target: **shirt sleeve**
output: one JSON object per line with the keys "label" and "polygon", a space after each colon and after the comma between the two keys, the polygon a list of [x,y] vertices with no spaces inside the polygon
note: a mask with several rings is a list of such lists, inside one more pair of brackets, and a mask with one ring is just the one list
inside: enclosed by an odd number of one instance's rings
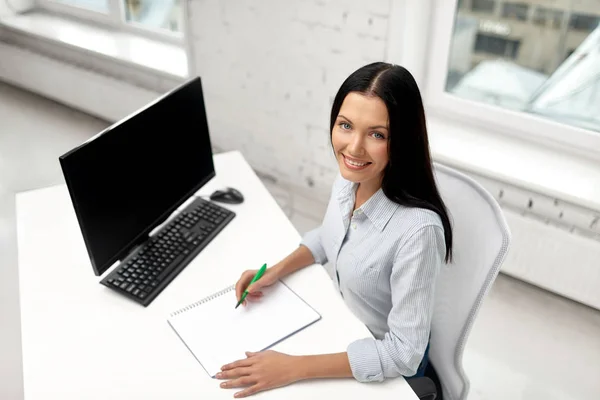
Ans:
{"label": "shirt sleeve", "polygon": [[300,244],[306,246],[311,252],[315,260],[315,263],[323,265],[327,263],[327,256],[321,241],[321,226],[306,233],[303,237]]}
{"label": "shirt sleeve", "polygon": [[440,226],[431,225],[419,229],[400,247],[393,264],[390,280],[392,308],[387,319],[389,330],[382,339],[366,338],[355,341],[348,346],[347,351],[353,375],[360,382],[382,381],[386,378],[392,378],[400,376],[414,376],[423,358],[429,339],[431,319],[433,314],[435,283],[445,257],[445,244],[443,230]]}

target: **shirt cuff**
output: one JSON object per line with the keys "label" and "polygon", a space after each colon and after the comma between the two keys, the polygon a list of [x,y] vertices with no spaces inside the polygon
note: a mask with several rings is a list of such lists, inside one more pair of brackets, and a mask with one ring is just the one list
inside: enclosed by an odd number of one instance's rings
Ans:
{"label": "shirt cuff", "polygon": [[300,244],[306,246],[311,252],[316,264],[324,264],[327,260],[326,254],[323,247],[321,243],[320,232],[320,227],[306,233],[303,237]]}
{"label": "shirt cuff", "polygon": [[373,338],[366,338],[351,342],[347,349],[347,353],[350,365],[354,378],[360,382],[380,382],[384,380],[384,375],[379,355],[375,341]]}

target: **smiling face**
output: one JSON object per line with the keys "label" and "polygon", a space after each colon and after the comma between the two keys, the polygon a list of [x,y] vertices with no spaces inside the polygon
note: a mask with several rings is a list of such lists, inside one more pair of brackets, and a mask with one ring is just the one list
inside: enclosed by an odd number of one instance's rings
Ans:
{"label": "smiling face", "polygon": [[341,174],[346,180],[378,188],[381,184],[382,177],[389,160],[388,149],[389,133],[389,123],[388,112],[385,104],[379,97],[369,96],[356,92],[350,92],[345,98],[336,119],[332,132],[332,141],[334,150],[339,166]]}

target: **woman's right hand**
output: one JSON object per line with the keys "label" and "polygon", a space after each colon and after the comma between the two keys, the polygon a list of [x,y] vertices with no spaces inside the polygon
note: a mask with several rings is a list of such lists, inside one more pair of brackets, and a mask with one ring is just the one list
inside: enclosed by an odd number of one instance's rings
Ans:
{"label": "woman's right hand", "polygon": [[272,267],[266,270],[262,277],[255,282],[249,287],[250,283],[256,274],[258,270],[248,270],[244,271],[235,286],[237,302],[240,300],[245,290],[248,289],[248,295],[242,304],[246,306],[246,300],[252,300],[260,298],[263,294],[261,290],[263,288],[274,284],[279,278],[276,268]]}

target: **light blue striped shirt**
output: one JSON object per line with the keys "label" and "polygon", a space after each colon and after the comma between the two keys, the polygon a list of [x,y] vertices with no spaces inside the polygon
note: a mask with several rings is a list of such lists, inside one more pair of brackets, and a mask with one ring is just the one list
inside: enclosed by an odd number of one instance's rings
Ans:
{"label": "light blue striped shirt", "polygon": [[382,381],[386,378],[414,375],[422,361],[429,339],[436,279],[443,264],[446,250],[443,227],[440,217],[432,211],[401,206],[387,198],[381,189],[359,208],[353,211],[357,185],[338,176],[333,187],[328,207],[321,226],[305,234],[301,243],[311,251],[317,263],[323,264],[348,307],[368,328],[375,337],[361,339],[349,344],[347,352],[354,377],[360,382]]}

